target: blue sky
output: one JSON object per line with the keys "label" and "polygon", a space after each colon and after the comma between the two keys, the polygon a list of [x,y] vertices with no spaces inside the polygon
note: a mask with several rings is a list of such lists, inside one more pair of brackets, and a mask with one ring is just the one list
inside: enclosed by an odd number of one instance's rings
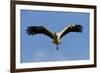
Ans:
{"label": "blue sky", "polygon": [[[61,61],[78,60],[85,60],[89,59],[89,13],[71,12],[66,12],[46,11],[30,10],[21,10],[21,42],[21,61],[22,63],[31,62],[38,62],[55,61]],[[53,32],[58,32],[62,30],[65,26],[69,25],[71,24],[79,24],[83,26],[83,32],[81,33],[74,33],[72,32],[68,34],[61,39],[62,41],[61,45],[59,46],[59,50],[56,50],[56,45],[52,43],[52,39],[47,36],[40,34],[32,36],[28,36],[25,30],[30,26],[44,26],[46,27]]]}

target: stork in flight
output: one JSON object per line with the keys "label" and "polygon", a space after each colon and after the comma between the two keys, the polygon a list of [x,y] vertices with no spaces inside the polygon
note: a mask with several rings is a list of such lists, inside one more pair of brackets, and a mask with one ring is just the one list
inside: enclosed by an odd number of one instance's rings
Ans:
{"label": "stork in flight", "polygon": [[53,38],[53,42],[56,46],[57,51],[58,49],[59,44],[61,44],[61,38],[67,34],[71,32],[82,32],[83,28],[81,25],[77,25],[73,24],[74,25],[67,25],[62,31],[58,32],[56,32],[54,33],[49,30],[47,30],[49,29],[43,26],[31,26],[27,27],[26,32],[28,35],[42,34],[43,34],[51,38],[52,40]]}

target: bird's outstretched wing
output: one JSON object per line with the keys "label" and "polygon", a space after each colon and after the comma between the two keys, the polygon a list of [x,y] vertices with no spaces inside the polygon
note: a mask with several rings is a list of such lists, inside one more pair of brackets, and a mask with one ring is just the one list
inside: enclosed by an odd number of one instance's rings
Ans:
{"label": "bird's outstretched wing", "polygon": [[29,35],[42,34],[46,35],[53,39],[54,39],[54,34],[45,27],[43,26],[29,26],[28,28],[27,26],[26,33]]}
{"label": "bird's outstretched wing", "polygon": [[81,25],[69,25],[65,27],[60,33],[60,38],[61,38],[65,35],[70,32],[82,32],[83,28]]}

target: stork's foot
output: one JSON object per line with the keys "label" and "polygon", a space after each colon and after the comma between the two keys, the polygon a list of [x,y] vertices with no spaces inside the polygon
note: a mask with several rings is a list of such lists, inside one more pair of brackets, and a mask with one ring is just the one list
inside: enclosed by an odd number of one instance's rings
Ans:
{"label": "stork's foot", "polygon": [[56,47],[57,51],[59,48],[59,46],[57,44]]}

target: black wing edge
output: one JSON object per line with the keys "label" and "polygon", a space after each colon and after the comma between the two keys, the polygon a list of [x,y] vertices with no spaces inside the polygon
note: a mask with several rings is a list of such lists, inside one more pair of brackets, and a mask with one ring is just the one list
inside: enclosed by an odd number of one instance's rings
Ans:
{"label": "black wing edge", "polygon": [[27,26],[26,33],[29,35],[33,35],[37,33],[37,31],[36,33],[37,27],[35,26],[29,26],[28,28]]}
{"label": "black wing edge", "polygon": [[29,26],[28,28],[27,26],[26,33],[29,35],[42,34],[44,34],[48,36],[53,39],[54,39],[54,34],[48,30],[48,29],[43,26]]}
{"label": "black wing edge", "polygon": [[72,32],[80,32],[80,34],[83,30],[83,29],[82,25],[74,25],[76,26],[72,28]]}
{"label": "black wing edge", "polygon": [[70,32],[74,32],[81,33],[83,30],[83,26],[81,25],[74,25],[76,26],[72,26],[67,29],[61,36],[60,38],[61,38],[65,35]]}

